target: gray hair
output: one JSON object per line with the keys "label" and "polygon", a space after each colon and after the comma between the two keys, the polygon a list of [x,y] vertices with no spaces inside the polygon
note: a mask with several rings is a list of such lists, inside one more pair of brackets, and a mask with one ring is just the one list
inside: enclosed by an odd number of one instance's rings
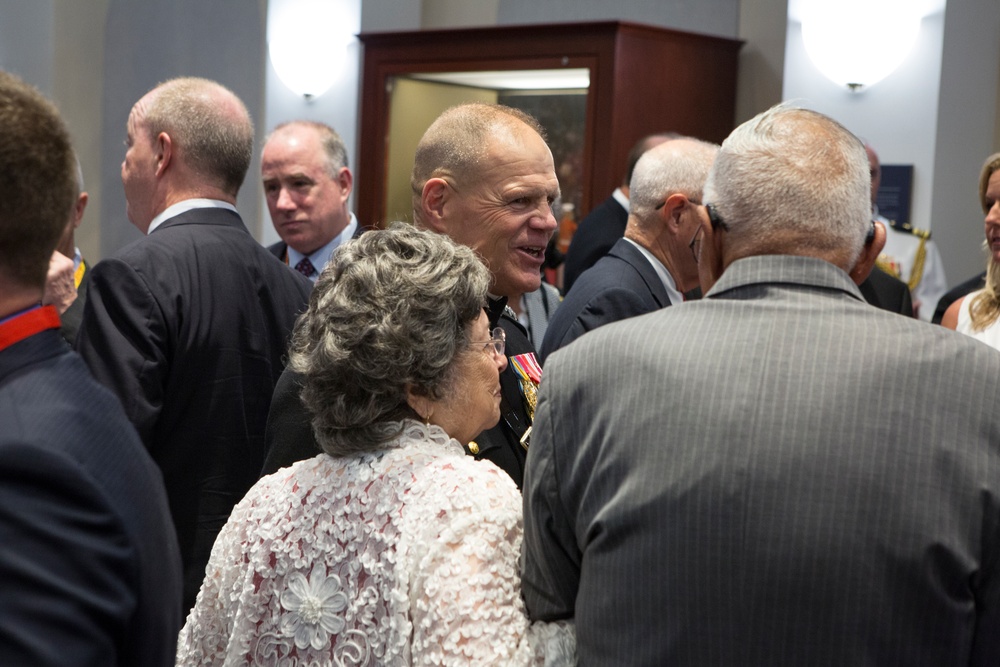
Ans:
{"label": "gray hair", "polygon": [[375,450],[400,432],[399,419],[416,416],[407,403],[407,388],[436,400],[450,394],[454,359],[469,345],[468,327],[481,314],[491,276],[474,252],[443,235],[422,231],[404,223],[394,223],[388,230],[372,231],[338,248],[316,283],[307,310],[296,323],[288,366],[303,376],[302,400],[313,415],[312,427],[322,449],[333,456],[345,456]]}
{"label": "gray hair", "polygon": [[871,225],[870,180],[868,159],[862,142],[837,122],[818,112],[778,104],[739,126],[723,143],[705,184],[705,201],[713,204],[729,229],[728,237],[736,256],[772,253],[813,255],[835,260],[840,265],[851,265],[856,261]]}
{"label": "gray hair", "polygon": [[271,140],[275,135],[285,129],[295,127],[307,127],[312,129],[317,133],[326,158],[326,167],[329,174],[332,178],[336,178],[340,169],[349,166],[347,149],[340,135],[330,126],[322,122],[307,120],[294,120],[281,123],[275,127],[265,140],[265,144]]}
{"label": "gray hair", "polygon": [[157,86],[142,119],[152,138],[165,131],[184,152],[186,165],[233,197],[237,195],[246,175],[251,160],[254,136],[253,125],[248,112],[237,96],[222,85],[207,79],[189,77],[170,80]]}
{"label": "gray hair", "polygon": [[520,110],[499,104],[467,103],[447,109],[434,121],[421,138],[415,152],[413,169],[411,175],[411,185],[415,220],[419,222],[421,218],[420,200],[424,186],[431,178],[440,177],[450,179],[454,183],[465,183],[478,178],[493,137],[508,135],[517,130],[517,126],[526,125],[545,140],[545,131],[534,117]]}
{"label": "gray hair", "polygon": [[702,201],[702,192],[710,169],[719,149],[717,145],[694,139],[685,138],[670,140],[658,145],[644,153],[637,162],[629,188],[630,214],[643,221],[650,217],[661,203],[670,195],[680,193],[697,202]]}

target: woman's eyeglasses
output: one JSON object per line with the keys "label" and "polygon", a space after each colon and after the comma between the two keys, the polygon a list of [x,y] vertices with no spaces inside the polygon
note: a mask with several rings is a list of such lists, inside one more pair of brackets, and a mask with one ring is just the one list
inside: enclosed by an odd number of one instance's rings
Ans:
{"label": "woman's eyeglasses", "polygon": [[470,341],[471,346],[483,345],[483,351],[493,356],[500,357],[504,356],[505,346],[505,332],[502,328],[498,327],[492,330],[490,340],[486,341]]}

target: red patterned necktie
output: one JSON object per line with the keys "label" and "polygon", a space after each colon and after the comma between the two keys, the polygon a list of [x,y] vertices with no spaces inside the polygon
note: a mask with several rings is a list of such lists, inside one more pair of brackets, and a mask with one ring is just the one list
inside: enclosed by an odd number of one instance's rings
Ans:
{"label": "red patterned necktie", "polygon": [[307,277],[311,277],[316,272],[315,268],[307,256],[295,265],[294,269]]}

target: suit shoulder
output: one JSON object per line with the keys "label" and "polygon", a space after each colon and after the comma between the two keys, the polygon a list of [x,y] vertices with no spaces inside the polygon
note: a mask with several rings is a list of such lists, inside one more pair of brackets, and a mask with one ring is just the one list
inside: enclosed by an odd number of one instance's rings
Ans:
{"label": "suit shoulder", "polygon": [[266,247],[267,251],[279,259],[283,259],[287,248],[286,244],[282,240]]}

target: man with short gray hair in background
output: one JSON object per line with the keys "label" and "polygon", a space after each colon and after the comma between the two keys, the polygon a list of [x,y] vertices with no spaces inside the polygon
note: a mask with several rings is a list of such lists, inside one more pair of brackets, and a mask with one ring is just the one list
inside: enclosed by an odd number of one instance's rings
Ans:
{"label": "man with short gray hair in background", "polygon": [[273,390],[283,368],[289,335],[297,314],[305,309],[312,283],[278,261],[249,234],[234,204],[250,163],[254,128],[244,105],[235,94],[214,81],[182,77],[157,86],[135,104],[129,116],[122,176],[129,219],[145,236],[94,267],[77,346],[96,378],[116,393],[150,453],[163,472],[184,566],[184,613],[193,605],[216,536],[233,508],[257,479],[264,456],[264,428]]}
{"label": "man with short gray hair in background", "polygon": [[537,620],[575,619],[581,665],[1000,665],[1000,355],[971,339],[869,306],[855,287],[869,272],[884,243],[885,229],[871,221],[868,164],[863,144],[843,127],[819,113],[780,105],[739,126],[723,143],[705,185],[699,261],[705,298],[599,328],[548,360],[526,474],[523,592],[530,617]]}
{"label": "man with short gray hair in background", "polygon": [[541,363],[553,352],[567,345],[589,331],[609,323],[643,314],[684,301],[683,294],[698,287],[698,269],[692,246],[701,227],[700,208],[704,183],[718,147],[695,139],[677,138],[660,144],[644,153],[635,166],[630,187],[630,212],[625,235],[593,266],[582,273],[550,321],[539,355]]}

